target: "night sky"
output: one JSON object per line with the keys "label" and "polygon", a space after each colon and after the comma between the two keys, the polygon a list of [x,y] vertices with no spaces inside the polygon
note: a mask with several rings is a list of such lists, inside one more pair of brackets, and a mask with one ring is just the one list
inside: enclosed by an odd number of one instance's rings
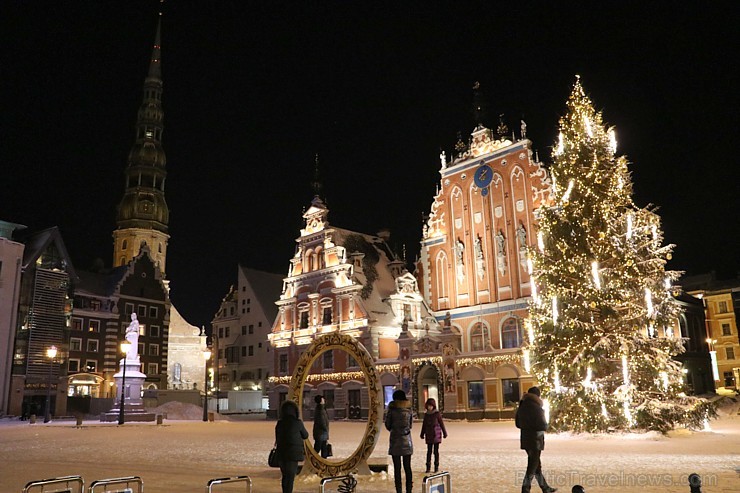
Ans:
{"label": "night sky", "polygon": [[[422,213],[428,213],[438,179],[440,149],[450,155],[459,130],[466,138],[473,129],[471,85],[479,80],[487,106],[486,124],[495,129],[499,113],[518,135],[520,118],[527,122],[529,138],[546,164],[576,73],[607,123],[615,125],[620,151],[630,159],[637,205],[659,205],[667,242],[677,245],[670,268],[694,274],[716,270],[719,277],[731,278],[739,271],[740,219],[738,140],[738,58],[731,46],[737,42],[740,11],[737,2],[692,2],[693,7],[665,2],[617,2],[577,9],[574,2],[380,2],[174,1],[164,3],[162,46],[164,137],[168,173],[166,195],[170,210],[170,241],[167,268],[173,302],[191,324],[208,324],[230,284],[236,282],[236,264],[286,274],[304,209],[312,198],[314,155],[319,153],[321,178],[332,224],[370,234],[389,227],[392,246],[400,251],[405,243],[410,262],[419,250]],[[58,225],[76,268],[88,269],[97,256],[110,266],[116,209],[124,189],[124,167],[131,146],[160,5],[156,0],[41,2],[16,0],[0,4],[0,177],[0,219],[26,225],[33,231]]]}

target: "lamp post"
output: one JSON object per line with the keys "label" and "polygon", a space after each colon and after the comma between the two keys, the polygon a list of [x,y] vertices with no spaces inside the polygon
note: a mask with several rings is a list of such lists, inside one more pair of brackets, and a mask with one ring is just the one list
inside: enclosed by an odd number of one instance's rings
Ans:
{"label": "lamp post", "polygon": [[211,356],[211,351],[208,347],[203,352],[205,371],[204,386],[203,409],[203,421],[207,422],[208,418],[207,413],[208,411],[207,406],[208,402],[207,398],[208,386],[208,375],[209,377],[208,368],[208,362]]}
{"label": "lamp post", "polygon": [[127,358],[127,354],[131,347],[131,343],[127,341],[123,341],[120,346],[121,350],[124,355],[123,362],[123,367],[121,385],[121,394],[120,399],[119,412],[118,425],[123,425],[125,421],[124,404],[125,406],[125,384],[126,374]]}
{"label": "lamp post", "polygon": [[45,412],[44,423],[47,423],[51,421],[51,394],[52,378],[52,374],[54,359],[57,354],[57,350],[56,346],[52,346],[46,349],[46,354],[50,360],[49,365],[49,369],[47,389]]}

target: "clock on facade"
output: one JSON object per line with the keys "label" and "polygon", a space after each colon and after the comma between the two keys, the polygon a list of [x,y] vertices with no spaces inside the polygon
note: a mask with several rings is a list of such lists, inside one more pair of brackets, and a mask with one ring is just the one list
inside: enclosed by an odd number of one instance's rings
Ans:
{"label": "clock on facade", "polygon": [[491,183],[493,176],[493,172],[490,166],[486,165],[481,165],[476,171],[474,175],[474,181],[475,185],[479,187],[482,191],[482,195],[485,196],[488,194],[487,186]]}

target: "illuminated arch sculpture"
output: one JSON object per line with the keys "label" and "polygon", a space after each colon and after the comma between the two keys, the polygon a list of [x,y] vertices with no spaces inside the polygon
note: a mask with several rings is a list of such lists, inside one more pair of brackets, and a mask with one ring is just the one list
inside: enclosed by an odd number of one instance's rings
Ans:
{"label": "illuminated arch sculpture", "polygon": [[289,398],[298,404],[298,408],[302,411],[302,389],[313,364],[322,353],[331,350],[343,350],[356,360],[365,376],[369,397],[369,406],[367,424],[363,438],[357,448],[348,458],[340,460],[330,460],[324,459],[314,451],[309,439],[303,441],[306,459],[300,475],[315,473],[322,477],[342,476],[350,473],[369,474],[370,472],[367,461],[378,442],[382,417],[382,405],[380,385],[380,379],[370,354],[363,345],[350,336],[337,333],[332,333],[316,337],[313,343],[302,352],[292,376],[289,394]]}

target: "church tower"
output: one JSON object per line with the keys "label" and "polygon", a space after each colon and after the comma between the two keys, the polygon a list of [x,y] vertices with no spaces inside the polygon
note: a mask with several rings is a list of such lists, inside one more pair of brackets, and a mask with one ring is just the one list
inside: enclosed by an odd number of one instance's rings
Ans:
{"label": "church tower", "polygon": [[138,255],[144,242],[148,245],[152,256],[164,276],[169,236],[168,232],[169,210],[165,200],[166,158],[161,142],[163,129],[162,90],[161,62],[160,55],[161,11],[160,14],[148,74],[145,80],[143,91],[143,100],[138,112],[136,128],[136,139],[129,154],[125,175],[125,191],[117,211],[117,229],[113,232],[114,248],[113,267],[125,265]]}

